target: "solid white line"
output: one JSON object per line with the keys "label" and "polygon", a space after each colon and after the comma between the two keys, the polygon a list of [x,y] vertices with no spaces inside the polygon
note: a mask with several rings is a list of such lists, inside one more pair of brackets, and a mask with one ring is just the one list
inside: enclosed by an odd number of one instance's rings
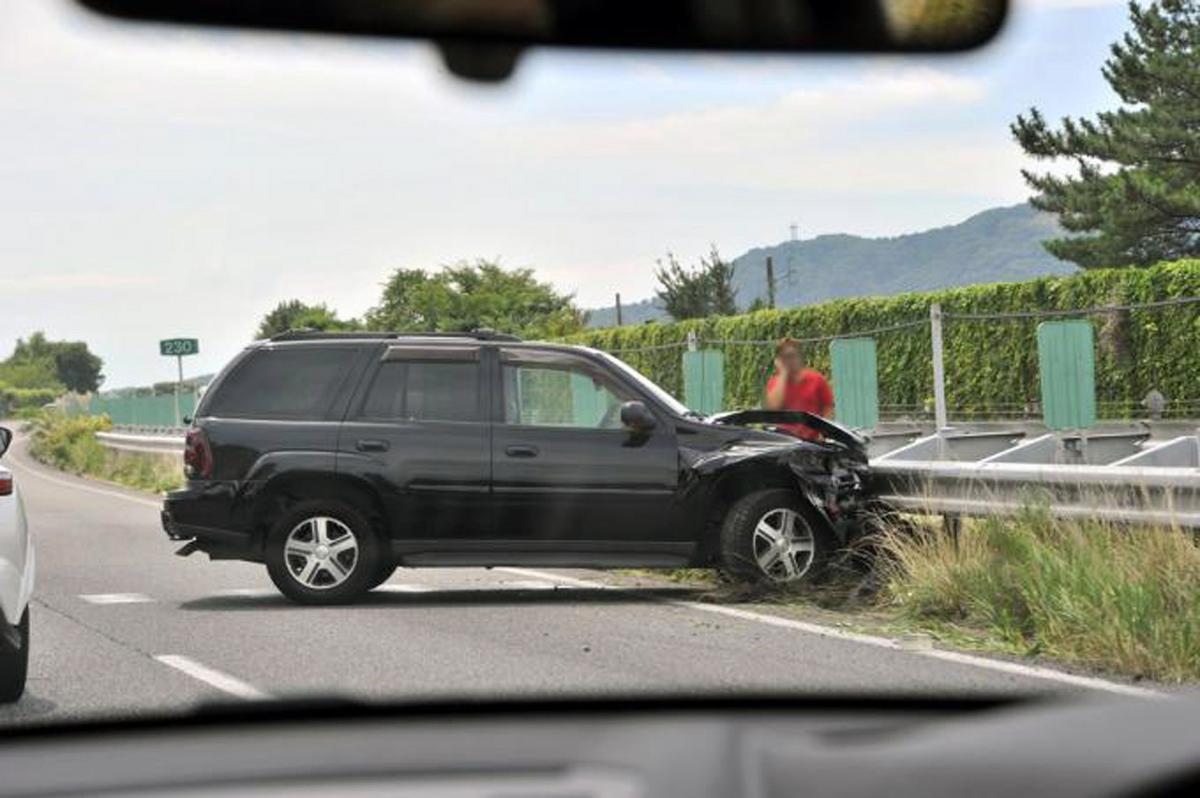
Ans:
{"label": "solid white line", "polygon": [[[1093,677],[1082,676],[1044,667],[1027,665],[975,655],[939,649],[905,649],[896,641],[888,638],[845,631],[837,628],[728,606],[683,600],[663,599],[664,603],[699,611],[738,619],[891,650],[901,650],[914,655],[1020,676],[1053,681],[1074,686],[1145,698],[1165,698],[1166,694],[1153,690]],[[623,586],[612,585],[526,568],[500,567],[495,570],[521,576],[594,589],[627,589]]]}
{"label": "solid white line", "polygon": [[156,601],[151,597],[142,593],[108,593],[106,594],[82,594],[78,597],[87,602],[98,605],[105,605],[139,603],[147,603]]}
{"label": "solid white line", "polygon": [[212,687],[239,698],[247,700],[269,700],[272,696],[235,677],[204,665],[185,656],[177,655],[156,655],[154,659],[168,666],[176,669]]}
{"label": "solid white line", "polygon": [[375,591],[384,592],[407,593],[423,593],[432,592],[437,589],[427,585],[407,583],[386,583],[375,588]]}
{"label": "solid white line", "polygon": [[108,490],[80,484],[74,481],[59,478],[43,473],[41,469],[34,467],[23,462],[17,457],[5,464],[10,467],[15,465],[20,472],[31,475],[51,483],[78,490],[112,498],[116,498],[161,510],[161,503],[140,498],[113,490]]}

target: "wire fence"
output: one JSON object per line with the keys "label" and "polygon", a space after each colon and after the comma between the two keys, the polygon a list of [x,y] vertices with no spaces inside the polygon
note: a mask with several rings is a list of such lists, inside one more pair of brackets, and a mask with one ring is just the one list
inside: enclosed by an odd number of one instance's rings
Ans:
{"label": "wire fence", "polygon": [[[1035,420],[1043,419],[1041,367],[1037,339],[1037,325],[1046,321],[1092,318],[1097,416],[1105,420],[1200,418],[1200,372],[1194,353],[1200,350],[1200,294],[1132,302],[1115,302],[1081,307],[960,312],[949,308],[940,314],[944,327],[947,418],[952,421]],[[864,325],[816,334],[804,329],[778,329],[804,346],[814,369],[830,374],[830,356],[825,345],[841,339],[872,338],[878,342],[880,420],[932,421],[935,413],[931,316],[925,315],[888,324]],[[712,349],[724,352],[724,406],[731,408],[761,405],[763,388],[774,369],[774,351],[778,337],[730,337],[693,333],[689,339],[609,349],[677,394],[683,389],[683,372],[674,353],[694,349]]]}

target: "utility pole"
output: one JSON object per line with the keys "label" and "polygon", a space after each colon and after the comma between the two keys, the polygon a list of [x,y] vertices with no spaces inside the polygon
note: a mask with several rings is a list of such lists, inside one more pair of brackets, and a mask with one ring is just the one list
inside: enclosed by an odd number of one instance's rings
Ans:
{"label": "utility pole", "polygon": [[620,293],[618,291],[615,295],[615,302],[616,324],[618,326],[622,326],[622,310]]}
{"label": "utility pole", "polygon": [[776,305],[776,293],[773,260],[772,256],[767,256],[766,261],[767,299],[768,308],[774,309]]}
{"label": "utility pole", "polygon": [[939,434],[948,426],[945,388],[942,311],[940,303],[932,303],[930,307],[931,335],[934,383],[935,415],[936,426]]}
{"label": "utility pole", "polygon": [[790,233],[790,240],[793,242],[797,240],[798,234],[798,224],[794,222],[789,225]]}

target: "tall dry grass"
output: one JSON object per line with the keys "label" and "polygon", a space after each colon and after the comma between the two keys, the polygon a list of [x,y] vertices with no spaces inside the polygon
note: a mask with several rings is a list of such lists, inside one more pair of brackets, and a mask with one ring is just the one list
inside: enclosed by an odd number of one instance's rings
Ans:
{"label": "tall dry grass", "polygon": [[885,598],[911,621],[947,623],[984,631],[1023,653],[1041,654],[1130,675],[1168,681],[1200,680],[1200,548],[1191,533],[1174,528],[1125,528],[1096,521],[1055,519],[1042,509],[1029,509],[1017,515],[967,521],[956,538],[926,528],[884,533]]}

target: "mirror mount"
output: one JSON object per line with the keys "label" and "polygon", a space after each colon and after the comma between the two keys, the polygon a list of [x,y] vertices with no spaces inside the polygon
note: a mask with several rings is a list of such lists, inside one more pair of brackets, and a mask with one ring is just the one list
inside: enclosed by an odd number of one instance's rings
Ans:
{"label": "mirror mount", "polygon": [[0,456],[3,456],[11,444],[13,436],[13,434],[10,429],[4,427],[0,427]]}

